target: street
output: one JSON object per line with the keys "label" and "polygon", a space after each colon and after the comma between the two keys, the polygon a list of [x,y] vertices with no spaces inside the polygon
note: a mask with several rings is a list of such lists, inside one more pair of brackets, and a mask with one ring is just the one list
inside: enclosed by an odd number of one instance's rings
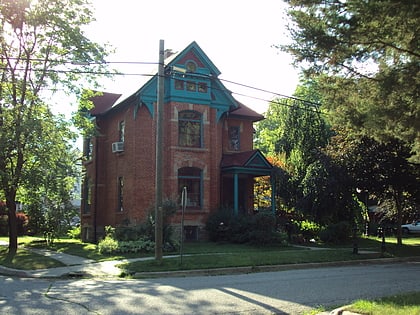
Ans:
{"label": "street", "polygon": [[20,314],[24,315],[47,314],[219,314],[298,314],[321,305],[326,306],[338,306],[347,304],[358,298],[372,298],[413,291],[420,291],[420,282],[418,278],[420,271],[420,262],[400,263],[307,269],[226,276],[217,276],[108,281],[91,279],[67,280],[25,279],[6,277],[0,277],[2,284],[0,288],[0,314]]}

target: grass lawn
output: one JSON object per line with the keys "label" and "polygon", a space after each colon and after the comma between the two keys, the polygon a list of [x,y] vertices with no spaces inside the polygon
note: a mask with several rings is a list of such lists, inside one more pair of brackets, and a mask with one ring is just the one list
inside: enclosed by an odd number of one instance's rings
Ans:
{"label": "grass lawn", "polygon": [[[381,239],[371,237],[369,238],[360,238],[358,246],[360,251],[365,250],[375,252],[366,254],[352,255],[352,243],[343,245],[309,244],[311,246],[324,248],[319,250],[311,250],[293,247],[271,246],[266,247],[237,244],[223,244],[207,242],[197,242],[185,243],[184,248],[182,266],[179,257],[165,258],[159,266],[154,260],[123,264],[122,268],[128,273],[147,271],[180,270],[202,269],[241,266],[254,266],[284,264],[292,264],[312,262],[326,262],[376,258],[380,257]],[[7,251],[6,247],[0,247],[0,264],[6,266],[18,269],[34,269],[54,267],[61,264],[52,259],[37,255],[21,247],[47,247],[42,238],[24,236],[18,239],[20,246],[18,253],[12,262],[6,262]],[[58,239],[49,249],[99,261],[110,260],[118,260],[141,257],[154,256],[154,253],[142,254],[128,254],[113,256],[100,254],[96,249],[96,245],[72,239]],[[393,257],[420,256],[420,236],[404,238],[402,247],[396,247],[396,238],[386,238],[387,257]],[[179,255],[176,253],[164,253],[164,255]],[[0,240],[8,241],[7,237],[0,237]]]}
{"label": "grass lawn", "polygon": [[18,249],[16,254],[11,261],[8,259],[7,254],[8,249],[5,247],[0,247],[0,265],[10,268],[24,270],[31,270],[52,268],[65,266],[61,262],[44,256],[36,254],[24,249]]}
{"label": "grass lawn", "polygon": [[367,300],[359,300],[352,304],[347,310],[363,314],[376,315],[380,315],[384,314],[391,315],[420,315],[420,292],[414,292],[412,293],[402,294],[371,301]]}

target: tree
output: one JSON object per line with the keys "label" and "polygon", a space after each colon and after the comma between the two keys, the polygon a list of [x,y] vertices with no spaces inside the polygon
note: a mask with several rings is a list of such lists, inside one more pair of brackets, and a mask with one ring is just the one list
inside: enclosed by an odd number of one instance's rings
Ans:
{"label": "tree", "polygon": [[419,204],[419,199],[420,169],[418,165],[413,163],[409,163],[408,159],[411,155],[409,146],[405,143],[398,139],[391,140],[386,143],[381,143],[376,141],[372,138],[367,137],[357,138],[342,133],[337,135],[328,150],[332,156],[346,168],[349,175],[353,178],[354,186],[364,191],[368,191],[370,195],[374,196],[383,203],[387,203],[391,205],[388,215],[393,221],[397,223],[397,236],[398,244],[402,245],[401,234],[401,226],[404,215],[408,216],[413,204]]}
{"label": "tree", "polygon": [[316,91],[316,81],[306,81],[297,88],[293,98],[273,100],[269,105],[265,120],[258,123],[256,133],[256,144],[263,152],[269,156],[277,157],[281,166],[276,172],[277,200],[281,200],[283,206],[300,210],[309,214],[308,208],[313,209],[309,196],[304,197],[302,182],[309,174],[310,167],[319,157],[318,153],[328,142],[331,132],[318,105],[319,97]]}
{"label": "tree", "polygon": [[50,113],[46,112],[43,118],[43,125],[42,132],[49,135],[48,142],[39,143],[38,153],[31,159],[27,163],[25,167],[28,171],[18,192],[18,200],[22,202],[24,206],[24,210],[30,217],[29,226],[32,233],[51,233],[55,235],[63,234],[67,229],[69,222],[77,213],[75,208],[71,203],[75,198],[74,193],[74,189],[78,177],[80,177],[78,165],[81,154],[79,150],[72,147],[72,143],[64,141],[62,139],[70,139],[74,136],[70,129],[70,125],[61,117],[54,116]]}
{"label": "tree", "polygon": [[[92,22],[92,14],[87,0],[0,0],[0,195],[5,198],[9,220],[9,254],[13,255],[17,248],[16,217],[16,199],[19,188],[26,185],[34,171],[34,163],[43,161],[43,153],[52,149],[57,143],[49,139],[51,134],[42,133],[45,126],[43,119],[49,115],[49,107],[41,99],[49,91],[65,87],[68,91],[78,94],[83,83],[94,83],[95,74],[105,69],[104,59],[108,53],[107,48],[94,43],[85,37],[81,27]],[[58,131],[53,127],[48,130],[54,134]],[[68,140],[68,135],[64,135],[63,142]],[[47,147],[47,151],[40,150]]]}
{"label": "tree", "polygon": [[409,144],[411,150],[416,154],[411,159],[420,162],[420,122],[419,118],[420,104],[419,100],[420,82],[419,78],[420,64],[419,38],[420,28],[418,21],[420,14],[420,6],[417,1],[399,1],[383,0],[373,1],[351,0],[347,1],[335,0],[328,1],[320,0],[290,0],[289,14],[293,22],[289,27],[292,40],[291,44],[279,46],[284,50],[294,55],[296,64],[301,65],[307,77],[317,77],[325,107],[329,112],[333,125],[345,126],[355,134],[372,135],[378,140],[386,142],[390,139],[397,138]]}

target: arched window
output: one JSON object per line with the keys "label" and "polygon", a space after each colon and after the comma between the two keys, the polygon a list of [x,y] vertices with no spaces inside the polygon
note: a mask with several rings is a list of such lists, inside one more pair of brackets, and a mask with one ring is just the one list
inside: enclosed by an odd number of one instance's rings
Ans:
{"label": "arched window", "polygon": [[183,189],[183,187],[187,187],[187,208],[201,208],[202,200],[202,173],[201,169],[193,167],[186,167],[178,169],[178,186],[180,193]]}
{"label": "arched window", "polygon": [[202,147],[202,114],[195,111],[187,111],[181,111],[178,115],[179,142],[179,146],[190,147],[194,147],[198,148]]}

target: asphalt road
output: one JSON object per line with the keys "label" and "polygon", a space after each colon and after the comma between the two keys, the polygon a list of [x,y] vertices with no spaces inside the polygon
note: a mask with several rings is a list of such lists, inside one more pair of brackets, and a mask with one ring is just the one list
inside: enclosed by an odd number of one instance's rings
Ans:
{"label": "asphalt road", "polygon": [[241,275],[170,278],[139,280],[105,281],[89,279],[68,280],[23,279],[8,277],[0,277],[0,314],[6,315],[13,314],[31,315],[38,314],[119,314],[242,314],[298,314],[321,305],[326,306],[338,306],[347,304],[358,298],[371,298],[412,291],[420,291],[420,263],[407,263],[349,266],[247,274]]}

